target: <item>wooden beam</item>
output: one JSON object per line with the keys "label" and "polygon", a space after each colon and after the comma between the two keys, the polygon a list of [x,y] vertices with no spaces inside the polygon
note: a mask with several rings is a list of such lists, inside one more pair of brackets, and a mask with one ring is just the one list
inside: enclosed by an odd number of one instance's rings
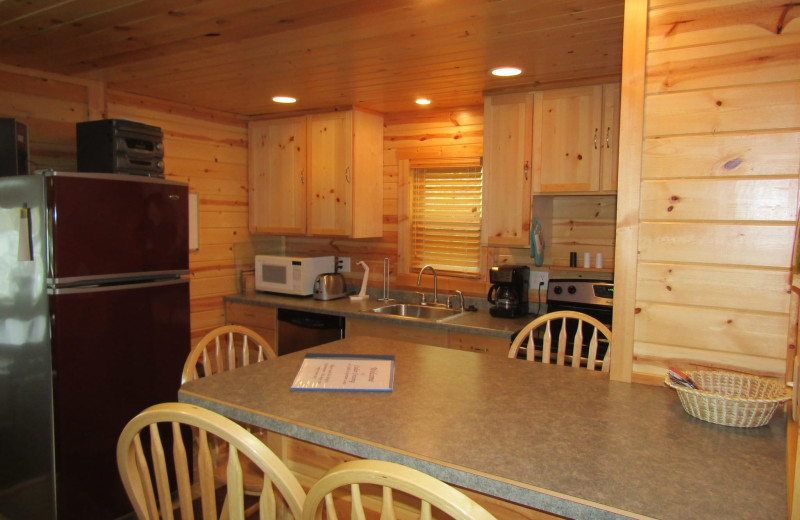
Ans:
{"label": "wooden beam", "polygon": [[617,227],[615,257],[615,286],[614,309],[612,328],[614,332],[610,374],[612,380],[630,382],[632,373],[636,295],[638,235],[644,128],[644,111],[648,15],[648,1],[627,1],[625,5],[621,89],[618,199],[617,208]]}

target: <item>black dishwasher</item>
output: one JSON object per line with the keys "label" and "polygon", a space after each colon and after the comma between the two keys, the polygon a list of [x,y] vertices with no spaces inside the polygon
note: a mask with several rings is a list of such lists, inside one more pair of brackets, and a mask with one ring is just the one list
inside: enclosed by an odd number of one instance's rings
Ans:
{"label": "black dishwasher", "polygon": [[278,355],[283,355],[344,338],[345,332],[345,317],[279,308],[277,312],[277,335]]}

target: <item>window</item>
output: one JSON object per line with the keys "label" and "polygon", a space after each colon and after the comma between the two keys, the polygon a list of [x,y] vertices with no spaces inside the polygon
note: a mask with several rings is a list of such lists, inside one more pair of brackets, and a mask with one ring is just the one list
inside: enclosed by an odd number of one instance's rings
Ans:
{"label": "window", "polygon": [[464,160],[459,163],[437,165],[429,161],[424,165],[411,163],[409,170],[409,231],[408,266],[412,272],[429,263],[441,274],[480,276],[480,235],[482,208],[482,169],[476,160]]}

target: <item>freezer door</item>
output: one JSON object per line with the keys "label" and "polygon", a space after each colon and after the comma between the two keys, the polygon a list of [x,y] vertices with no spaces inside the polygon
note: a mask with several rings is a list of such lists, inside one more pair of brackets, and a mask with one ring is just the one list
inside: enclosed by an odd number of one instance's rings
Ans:
{"label": "freezer door", "polygon": [[58,518],[116,518],[131,511],[118,474],[115,456],[116,442],[125,424],[146,407],[159,402],[176,401],[184,362],[190,349],[189,300],[188,279],[105,287],[57,290],[49,297],[52,315],[57,492]]}
{"label": "freezer door", "polygon": [[68,173],[55,172],[47,176],[47,196],[50,258],[49,277],[54,285],[90,282],[94,279],[140,277],[143,272],[155,274],[188,272],[188,188],[187,184],[140,176]]}

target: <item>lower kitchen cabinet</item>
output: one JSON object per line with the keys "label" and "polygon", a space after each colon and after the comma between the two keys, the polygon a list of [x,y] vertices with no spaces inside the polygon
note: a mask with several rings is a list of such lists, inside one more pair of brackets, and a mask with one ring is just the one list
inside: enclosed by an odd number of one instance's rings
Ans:
{"label": "lower kitchen cabinet", "polygon": [[225,306],[226,320],[228,324],[242,325],[251,329],[263,337],[277,353],[278,347],[276,339],[276,308],[233,302],[226,302]]}
{"label": "lower kitchen cabinet", "polygon": [[418,327],[400,324],[392,324],[370,320],[366,320],[348,317],[346,319],[346,337],[361,336],[371,336],[389,339],[426,344],[442,347],[448,347],[448,335],[446,330],[438,330],[430,328]]}
{"label": "lower kitchen cabinet", "polygon": [[463,333],[404,325],[389,324],[372,320],[364,320],[347,318],[346,333],[347,337],[359,335],[414,342],[455,349],[500,356],[507,356],[510,344],[510,338],[501,338],[476,334]]}

